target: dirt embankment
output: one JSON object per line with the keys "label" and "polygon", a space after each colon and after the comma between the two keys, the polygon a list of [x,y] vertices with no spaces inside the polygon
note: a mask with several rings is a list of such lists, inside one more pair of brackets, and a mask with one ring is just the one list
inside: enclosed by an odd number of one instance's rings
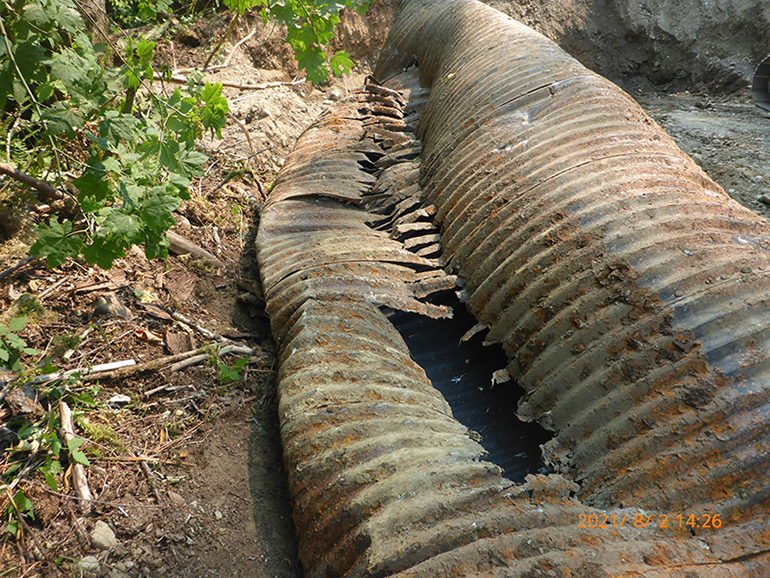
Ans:
{"label": "dirt embankment", "polygon": [[536,29],[558,43],[587,66],[626,88],[631,84],[643,83],[666,86],[669,90],[688,90],[731,91],[745,86],[759,61],[770,51],[770,3],[760,0],[572,0],[489,0],[489,4]]}

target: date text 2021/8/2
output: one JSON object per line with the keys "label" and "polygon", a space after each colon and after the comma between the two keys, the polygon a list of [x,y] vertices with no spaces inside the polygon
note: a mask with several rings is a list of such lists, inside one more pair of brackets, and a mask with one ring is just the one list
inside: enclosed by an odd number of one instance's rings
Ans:
{"label": "date text 2021/8/2", "polygon": [[650,527],[663,529],[672,528],[685,528],[718,529],[723,525],[719,514],[703,514],[699,516],[679,514],[675,516],[663,514],[624,514],[622,517],[616,514],[592,514],[578,514],[578,527],[594,529],[609,528],[622,528],[625,524],[642,529]]}

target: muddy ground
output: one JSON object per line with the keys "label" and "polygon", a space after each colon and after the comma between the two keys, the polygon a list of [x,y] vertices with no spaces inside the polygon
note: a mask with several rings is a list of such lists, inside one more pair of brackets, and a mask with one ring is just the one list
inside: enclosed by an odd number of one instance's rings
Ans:
{"label": "muddy ground", "polygon": [[[223,65],[211,78],[240,84],[285,83],[271,88],[227,88],[234,118],[220,139],[202,145],[212,158],[208,173],[193,187],[193,199],[180,210],[178,232],[220,258],[223,268],[181,255],[150,264],[135,250],[110,272],[93,271],[73,261],[54,271],[35,261],[0,280],[0,302],[4,312],[25,292],[35,296],[42,307],[22,336],[40,351],[62,346],[55,336],[81,336],[63,348],[74,352],[58,361],[63,370],[130,358],[142,363],[210,342],[211,333],[252,349],[239,380],[228,383],[215,360],[172,373],[168,367],[117,378],[75,384],[74,393],[92,395],[95,406],[72,399],[79,434],[90,440],[84,448],[92,464],[86,471],[95,500],[88,516],[81,511],[64,476],[57,494],[33,473],[20,485],[36,507],[21,543],[6,535],[0,548],[0,576],[203,577],[207,576],[292,577],[301,575],[286,494],[275,405],[275,353],[261,301],[253,251],[253,230],[270,181],[302,130],[327,107],[361,85],[386,34],[393,5],[384,4],[366,20],[347,18],[337,45],[350,51],[359,64],[351,75],[318,89],[297,81],[297,68],[277,29],[263,28],[256,19],[245,19],[214,63]],[[770,114],[754,105],[747,87],[751,71],[770,30],[770,10],[758,1],[715,2],[711,13],[700,0],[701,12],[688,22],[664,0],[640,2],[570,0],[496,3],[569,48],[583,61],[622,85],[718,183],[745,205],[770,219]],[[158,57],[180,71],[202,63],[228,22],[222,15],[175,31],[174,43],[162,42]],[[0,270],[24,258],[19,235],[0,246]],[[100,297],[118,300],[130,316],[99,316],[93,305]],[[0,422],[8,424],[22,411],[5,399],[0,407]],[[114,535],[103,544],[96,535],[105,522]],[[40,387],[41,407],[48,408],[50,391]],[[180,312],[189,322],[168,317],[163,313]],[[672,29],[663,14],[678,16]],[[222,357],[222,363],[233,367],[236,357]],[[238,47],[234,46],[254,30],[256,35]],[[736,53],[725,56],[732,41]],[[111,401],[123,394],[131,401]]]}

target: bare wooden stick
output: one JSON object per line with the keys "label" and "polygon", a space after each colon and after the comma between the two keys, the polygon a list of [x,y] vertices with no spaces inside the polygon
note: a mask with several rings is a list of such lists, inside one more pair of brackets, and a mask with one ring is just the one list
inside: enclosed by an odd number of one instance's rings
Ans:
{"label": "bare wooden stick", "polygon": [[177,255],[190,254],[197,258],[203,259],[215,267],[225,269],[224,263],[214,255],[182,236],[172,231],[166,231],[170,244],[169,250]]}
{"label": "bare wooden stick", "polygon": [[8,164],[0,162],[0,173],[8,176],[19,182],[28,186],[36,190],[45,197],[52,200],[58,200],[64,198],[64,195],[48,182],[38,179],[20,171]]}
{"label": "bare wooden stick", "polygon": [[65,276],[50,287],[42,292],[38,297],[38,301],[44,300],[47,296],[53,292],[70,279],[66,276]]}
{"label": "bare wooden stick", "polygon": [[[227,66],[232,57],[236,51],[242,44],[246,42],[255,35],[258,29],[255,26],[250,33],[235,44],[222,66]],[[207,70],[212,70],[213,68],[212,66]]]}
{"label": "bare wooden stick", "polygon": [[236,13],[229,26],[227,30],[221,39],[212,51],[206,60],[203,66],[203,71],[205,71],[213,58],[222,46],[226,40],[233,31],[240,18],[240,14]]}
{"label": "bare wooden stick", "polygon": [[[292,86],[300,83],[291,81],[285,82],[279,81],[256,84],[246,84],[220,80],[215,80],[225,87],[235,88],[242,91],[252,90],[256,91],[269,89],[284,86]],[[159,73],[155,73],[154,80],[161,80],[173,83],[186,85],[189,83],[188,78],[177,75],[173,75],[166,77]],[[204,84],[202,79],[199,84]]]}
{"label": "bare wooden stick", "polygon": [[147,362],[126,367],[122,367],[114,370],[88,374],[82,377],[83,382],[88,381],[114,379],[120,379],[138,373],[146,371],[156,371],[166,366],[182,359],[204,352],[204,348],[196,350],[185,352],[178,354],[155,359]]}
{"label": "bare wooden stick", "polygon": [[[72,476],[73,486],[78,496],[81,512],[85,515],[90,514],[93,497],[88,486],[86,474],[83,464],[77,463],[72,463]],[[59,405],[61,426],[61,430],[65,443],[77,437],[74,431],[71,410],[65,401],[60,398]]]}
{"label": "bare wooden stick", "polygon": [[12,266],[6,269],[0,273],[0,278],[7,276],[21,268],[36,258],[33,256],[29,256]]}
{"label": "bare wooden stick", "polygon": [[136,364],[135,360],[131,359],[121,361],[98,365],[80,370],[76,369],[37,376],[33,378],[32,383],[39,384],[58,379],[69,375],[73,373],[79,372],[87,375],[92,374],[96,374],[110,372],[121,368],[135,366]]}
{"label": "bare wooden stick", "polygon": [[139,462],[160,463],[166,465],[172,465],[190,467],[195,467],[193,463],[175,460],[168,460],[155,457],[139,456],[130,456],[128,457],[103,457],[93,460],[96,461],[109,461],[130,463]]}

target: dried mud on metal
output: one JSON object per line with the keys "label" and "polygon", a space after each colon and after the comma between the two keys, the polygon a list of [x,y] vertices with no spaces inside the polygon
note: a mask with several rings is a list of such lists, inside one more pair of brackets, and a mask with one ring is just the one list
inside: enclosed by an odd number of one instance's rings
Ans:
{"label": "dried mud on metal", "polygon": [[[767,295],[770,225],[728,197],[625,92],[587,69],[540,35],[476,1],[403,1],[374,74],[361,93],[323,116],[298,141],[262,214],[257,241],[258,260],[279,355],[278,394],[282,436],[302,562],[308,576],[483,575],[497,570],[507,575],[708,575],[714,567],[727,577],[768,571],[768,472]],[[455,421],[381,308],[390,308],[437,317],[450,313],[429,295],[454,288],[491,343],[501,344],[509,361],[499,376],[516,382],[527,392],[509,417],[538,422],[555,436],[542,447],[552,473],[527,475],[524,484],[513,484],[486,457],[474,434]]]}
{"label": "dried mud on metal", "polygon": [[[352,76],[319,92],[307,86],[282,87],[261,98],[235,96],[234,110],[263,154],[239,177],[226,174],[231,162],[254,152],[237,127],[209,145],[218,162],[186,210],[180,230],[228,264],[224,272],[178,257],[161,266],[132,255],[121,266],[127,280],[72,268],[51,273],[33,265],[1,284],[3,305],[23,290],[39,295],[69,277],[42,305],[58,316],[23,336],[42,349],[48,336],[89,330],[94,295],[110,291],[134,317],[102,319],[78,346],[100,363],[131,355],[144,362],[166,355],[190,334],[199,346],[205,336],[156,314],[179,308],[195,323],[253,348],[242,380],[225,386],[218,367],[203,365],[172,373],[166,369],[100,383],[95,425],[75,420],[92,463],[87,475],[98,500],[84,517],[70,488],[52,495],[40,478],[25,489],[38,506],[27,550],[6,539],[0,575],[169,576],[684,576],[763,576],[770,573],[768,519],[767,259],[770,114],[754,107],[749,91],[707,95],[678,77],[673,94],[660,92],[646,78],[638,39],[604,68],[611,72],[621,64],[638,77],[614,77],[645,109],[537,35],[470,1],[437,3],[406,0],[375,77]],[[512,428],[523,418],[538,429],[532,454],[497,461],[500,452],[531,453],[532,448],[486,448],[496,427],[470,427],[431,382],[434,333],[453,323],[440,337],[463,342],[448,378],[469,410],[487,411],[474,389],[485,388]],[[596,14],[578,8],[602,2],[497,3],[570,47],[585,33],[595,45]],[[259,81],[290,80],[294,62],[276,39],[235,54],[233,73]],[[347,23],[339,41],[372,63],[390,23],[385,9],[365,28]],[[720,86],[739,83],[726,59],[713,68],[699,61],[695,76],[717,69]],[[650,81],[667,80],[678,64],[650,72]],[[462,370],[466,359],[480,366],[478,383]],[[256,249],[246,233],[252,218],[260,224]],[[596,64],[603,54],[577,51],[581,61]],[[462,348],[485,342],[476,359]],[[144,294],[157,296],[156,309],[141,304]],[[123,394],[132,399],[128,407],[108,403]],[[261,194],[281,166],[269,199]],[[725,192],[762,216],[757,218],[729,199]],[[623,45],[613,31],[609,52]],[[89,572],[79,563],[87,559],[99,568]],[[236,200],[243,218],[228,213]]]}

